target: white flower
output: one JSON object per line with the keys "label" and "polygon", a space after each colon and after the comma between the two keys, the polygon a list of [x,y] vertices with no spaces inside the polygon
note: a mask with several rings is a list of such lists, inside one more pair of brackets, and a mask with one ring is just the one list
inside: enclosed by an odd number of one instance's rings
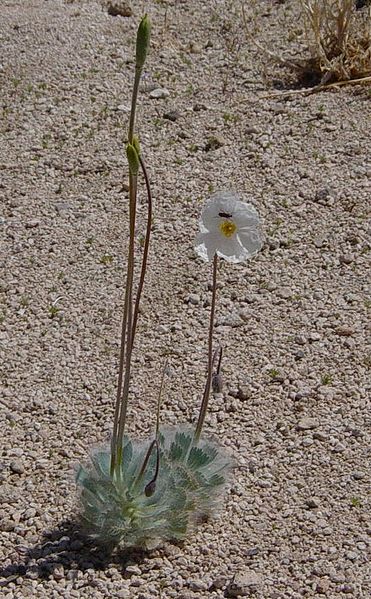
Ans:
{"label": "white flower", "polygon": [[229,262],[237,263],[245,261],[255,255],[261,248],[263,244],[263,237],[261,229],[259,215],[254,207],[239,200],[238,194],[228,191],[215,192],[206,203],[202,211],[200,222],[200,232],[197,236],[195,243],[195,252],[206,261],[211,261],[216,254]]}

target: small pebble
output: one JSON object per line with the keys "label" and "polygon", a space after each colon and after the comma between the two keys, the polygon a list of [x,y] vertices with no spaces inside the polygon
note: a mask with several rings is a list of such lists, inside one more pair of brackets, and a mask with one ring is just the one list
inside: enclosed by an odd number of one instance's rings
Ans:
{"label": "small pebble", "polygon": [[198,305],[200,302],[200,296],[197,294],[191,293],[193,294],[188,295],[186,299],[186,302],[193,305]]}
{"label": "small pebble", "polygon": [[200,54],[202,51],[202,46],[196,42],[191,41],[189,45],[189,52],[193,54]]}
{"label": "small pebble", "polygon": [[308,417],[304,417],[298,422],[297,426],[297,430],[300,431],[309,430],[317,428],[319,425],[318,421],[316,419]]}
{"label": "small pebble", "polygon": [[355,334],[353,333],[355,332],[353,328],[349,326],[343,325],[344,326],[340,326],[335,329],[335,333],[340,336],[349,337]]}
{"label": "small pebble", "polygon": [[209,590],[211,591],[218,590],[222,589],[226,584],[226,578],[222,576],[220,576],[213,580],[213,581]]}
{"label": "small pebble", "polygon": [[168,120],[174,122],[179,119],[180,113],[176,110],[173,110],[166,112],[163,114],[163,118],[166,120]]}
{"label": "small pebble", "polygon": [[170,92],[165,88],[156,88],[149,93],[149,96],[153,99],[164,99],[170,96]]}
{"label": "small pebble", "polygon": [[320,503],[320,502],[319,498],[315,497],[310,497],[305,501],[306,505],[309,509],[314,509],[319,507]]}
{"label": "small pebble", "polygon": [[125,0],[108,0],[107,7],[107,11],[109,15],[114,16],[130,17],[133,13],[132,9],[129,3]]}
{"label": "small pebble", "polygon": [[311,332],[309,335],[309,340],[313,342],[319,341],[321,339],[321,335],[319,333],[315,332]]}
{"label": "small pebble", "polygon": [[360,480],[364,479],[365,475],[364,473],[359,471],[356,471],[352,473],[352,477],[356,480]]}
{"label": "small pebble", "polygon": [[251,396],[251,390],[249,386],[247,385],[240,385],[238,388],[237,394],[237,398],[241,400],[242,401],[247,401]]}
{"label": "small pebble", "polygon": [[351,254],[345,254],[341,256],[340,256],[339,260],[341,264],[345,264],[347,265],[351,264],[354,260],[354,256]]}
{"label": "small pebble", "polygon": [[14,474],[23,474],[25,470],[24,467],[23,463],[19,460],[13,460],[10,464],[10,468]]}
{"label": "small pebble", "polygon": [[134,564],[132,565],[128,565],[125,570],[126,575],[127,574],[140,576],[142,574],[141,570],[138,565]]}
{"label": "small pebble", "polygon": [[244,571],[244,572],[236,574],[233,580],[227,587],[225,593],[225,597],[230,598],[242,596],[249,596],[256,593],[259,589],[262,583],[261,575],[252,571],[248,572]]}
{"label": "small pebble", "polygon": [[26,228],[29,229],[38,227],[40,223],[40,221],[36,219],[32,219],[32,220],[27,221],[25,225]]}
{"label": "small pebble", "polygon": [[225,140],[220,136],[215,135],[209,137],[203,149],[207,152],[216,150],[224,146],[225,144]]}

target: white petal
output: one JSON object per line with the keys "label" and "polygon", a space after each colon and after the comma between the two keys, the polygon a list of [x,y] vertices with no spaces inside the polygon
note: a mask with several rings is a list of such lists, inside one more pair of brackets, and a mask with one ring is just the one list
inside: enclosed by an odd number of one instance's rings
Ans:
{"label": "white petal", "polygon": [[238,228],[257,226],[260,222],[259,214],[254,207],[250,204],[245,203],[239,200],[239,196],[233,192],[225,191],[221,191],[213,194],[206,204],[202,212],[201,217],[200,226],[201,230],[207,230],[217,232],[221,219],[225,218],[221,214],[226,214],[231,215],[231,219],[235,222]]}
{"label": "white petal", "polygon": [[256,254],[263,246],[263,236],[260,230],[256,228],[252,228],[250,229],[246,228],[238,231],[238,237],[247,254],[247,258],[252,256]]}
{"label": "white petal", "polygon": [[227,262],[237,263],[241,262],[245,260],[249,257],[245,249],[240,242],[237,235],[227,238],[220,234],[218,241],[216,252],[220,257],[224,258]]}
{"label": "white petal", "polygon": [[[236,193],[229,191],[218,191],[207,201],[201,215],[200,226],[200,233],[196,239],[195,250],[200,257],[207,261],[211,261],[216,253],[227,261],[236,263],[244,261],[256,254],[261,248],[263,244],[263,236],[261,230],[259,215],[253,205],[242,202]],[[224,236],[220,228],[221,223],[226,220],[230,220],[236,227],[235,233],[229,237]]]}
{"label": "white petal", "polygon": [[216,247],[218,239],[216,238],[215,234],[207,232],[202,232],[197,235],[194,248],[196,252],[203,260],[208,261],[212,261],[216,252]]}
{"label": "white petal", "polygon": [[258,213],[255,208],[251,204],[247,204],[242,202],[237,202],[234,209],[233,218],[238,228],[239,229],[245,227],[254,227],[258,226],[260,222],[260,218]]}
{"label": "white petal", "polygon": [[217,192],[212,195],[205,205],[201,215],[201,222],[208,231],[217,231],[220,223],[220,218],[219,213],[233,214],[237,200],[236,194],[229,192]]}

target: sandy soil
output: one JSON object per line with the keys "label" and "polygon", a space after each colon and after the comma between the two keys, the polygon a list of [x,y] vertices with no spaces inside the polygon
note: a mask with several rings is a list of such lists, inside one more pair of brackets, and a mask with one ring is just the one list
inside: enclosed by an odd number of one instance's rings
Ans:
{"label": "sandy soil", "polygon": [[[244,33],[237,0],[133,2],[132,17],[110,16],[105,5],[93,0],[0,0],[1,143],[0,148],[0,248],[1,488],[1,596],[5,598],[46,597],[162,599],[220,598],[253,595],[262,599],[312,597],[368,597],[370,592],[368,495],[369,402],[366,384],[370,361],[367,333],[370,299],[367,294],[368,240],[367,202],[370,196],[370,89],[358,85],[312,95],[276,95],[290,86],[285,69],[274,66]],[[202,201],[215,189],[235,189],[256,206],[264,220],[266,242],[261,254],[247,265],[222,265],[215,337],[225,347],[225,394],[212,404],[205,434],[215,434],[236,460],[234,480],[220,518],[202,526],[182,547],[169,544],[151,553],[108,556],[86,544],[76,529],[77,498],[72,468],[86,458],[91,447],[108,440],[112,424],[127,235],[127,171],[124,150],[133,73],[133,44],[137,23],[146,9],[154,22],[152,46],[141,93],[138,128],[153,187],[155,206],[150,266],[136,348],[129,425],[133,434],[145,435],[152,429],[155,400],[165,353],[170,356],[172,375],[168,383],[162,418],[164,423],[188,422],[196,417],[205,372],[210,268],[194,255],[193,242]],[[255,38],[265,47],[286,55],[305,56],[305,42],[296,1],[260,1],[255,8]],[[144,209],[140,208],[138,238],[144,231]]]}

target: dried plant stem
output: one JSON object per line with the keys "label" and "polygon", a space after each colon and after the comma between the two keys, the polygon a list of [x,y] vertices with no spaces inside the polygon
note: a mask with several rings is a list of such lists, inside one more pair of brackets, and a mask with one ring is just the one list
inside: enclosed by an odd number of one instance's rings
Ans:
{"label": "dried plant stem", "polygon": [[207,378],[203,395],[200,412],[194,436],[194,441],[197,443],[200,437],[206,414],[208,405],[211,387],[213,366],[213,335],[215,311],[216,299],[217,273],[218,259],[215,253],[213,263],[212,297],[210,315],[208,349],[208,367]]}
{"label": "dried plant stem", "polygon": [[356,85],[367,84],[371,83],[371,76],[370,76],[357,79],[337,81],[332,83],[322,84],[315,86],[311,88],[307,88],[298,90],[291,90],[280,92],[274,92],[266,94],[261,95],[259,99],[263,99],[275,97],[287,97],[293,95],[309,95],[328,89],[340,87],[347,85]]}

